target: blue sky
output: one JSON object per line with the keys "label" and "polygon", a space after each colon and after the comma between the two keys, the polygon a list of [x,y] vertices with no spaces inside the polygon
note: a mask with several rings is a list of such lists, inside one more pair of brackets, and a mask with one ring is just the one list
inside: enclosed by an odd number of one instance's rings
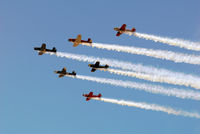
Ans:
{"label": "blue sky", "polygon": [[152,58],[144,56],[120,53],[81,46],[73,48],[71,43],[68,42],[68,38],[75,37],[79,34],[82,34],[83,39],[91,38],[95,42],[107,43],[166,50],[191,54],[198,54],[200,53],[187,50],[137,38],[133,36],[123,35],[116,38],[113,28],[122,24],[126,23],[129,28],[136,27],[137,31],[170,37],[175,37],[195,41],[200,41],[200,1],[196,0],[189,1],[185,0],[171,0],[165,1],[155,0],[151,1],[139,0],[110,1],[106,0],[97,1],[91,0],[61,1],[49,0],[20,0],[16,1],[8,0],[0,0],[0,59],[1,63],[0,68],[1,72],[0,79],[0,134],[79,134],[94,133],[99,134],[103,133],[150,134],[199,134],[200,130],[200,120],[186,117],[170,115],[160,112],[150,111],[91,100],[87,103],[81,94],[91,91],[98,93],[102,93],[104,97],[145,102],[174,107],[184,109],[190,111],[196,111],[200,112],[200,102],[196,101],[178,99],[174,97],[170,97],[152,94],[140,91],[107,85],[65,77],[61,80],[52,72],[66,66],[69,71],[75,70],[79,74],[101,77],[134,81],[185,89],[189,89],[182,86],[177,86],[166,84],[154,83],[143,80],[110,74],[106,72],[99,72],[91,73],[86,63],[71,60],[47,55],[40,56],[33,51],[33,47],[40,46],[43,42],[47,44],[49,48],[56,47],[58,51],[89,55],[117,59],[150,66],[158,67],[180,72],[199,75],[200,70],[198,65],[191,65]]}

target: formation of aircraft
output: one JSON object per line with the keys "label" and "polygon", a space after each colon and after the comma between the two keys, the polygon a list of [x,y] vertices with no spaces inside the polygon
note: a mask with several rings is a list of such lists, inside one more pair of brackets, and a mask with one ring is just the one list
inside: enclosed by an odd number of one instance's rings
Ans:
{"label": "formation of aircraft", "polygon": [[98,61],[94,64],[89,64],[88,66],[92,68],[91,72],[95,72],[97,70],[102,69],[106,69],[110,67],[106,64],[105,66],[101,66],[99,61]]}
{"label": "formation of aircraft", "polygon": [[126,29],[126,24],[123,24],[119,29],[118,27],[113,29],[116,31],[117,31],[117,32],[116,36],[120,36],[122,33],[127,32],[132,32],[132,33],[136,31],[135,27],[134,29],[133,27],[132,30]]}
{"label": "formation of aircraft", "polygon": [[[73,47],[77,47],[80,44],[86,43],[90,45],[92,45],[92,41],[89,37],[88,40],[84,40],[80,39],[82,38],[80,34],[79,34],[76,39],[71,39],[73,38],[68,39],[68,41],[73,43]],[[42,47],[34,47],[34,50],[38,51],[38,54],[41,55],[46,54],[44,53],[49,52],[56,53],[57,51],[55,47],[54,47],[51,49],[46,49],[46,44],[44,43],[40,46]],[[88,66],[92,68],[91,71],[91,72],[95,72],[96,70],[107,69],[109,68],[109,65],[103,65],[105,66],[100,65],[100,61],[96,61],[96,63],[94,64],[89,64]],[[136,31],[135,27],[134,29],[133,27],[132,30],[126,29],[126,24],[124,24],[119,28],[114,28],[115,32],[116,30],[117,32],[116,36],[119,36],[125,32],[132,32],[132,33]],[[53,71],[57,74],[59,74],[58,78],[59,77],[60,78],[67,75],[68,76],[74,76],[74,77],[76,76],[76,72],[74,71],[71,72],[73,73],[67,72],[67,70],[65,66],[61,71]],[[83,94],[84,97],[86,97],[86,101],[88,101],[92,98],[101,98],[102,95],[101,94],[95,95],[94,96],[93,92],[88,93],[90,94]]]}
{"label": "formation of aircraft", "polygon": [[38,54],[41,55],[42,55],[47,52],[52,52],[56,53],[57,51],[55,47],[52,48],[54,49],[46,49],[46,44],[44,43],[40,46],[42,47],[34,47],[34,50],[39,51]]}
{"label": "formation of aircraft", "polygon": [[84,97],[86,97],[86,101],[88,101],[92,98],[101,98],[103,96],[99,93],[98,95],[93,95],[93,92],[88,93],[90,94],[83,94]]}
{"label": "formation of aircraft", "polygon": [[73,72],[71,73],[65,71],[67,70],[65,66],[61,71],[53,71],[57,74],[59,74],[59,78],[60,78],[66,75],[72,76],[76,76],[76,72],[75,71],[71,71]]}
{"label": "formation of aircraft", "polygon": [[68,41],[74,43],[73,46],[74,47],[76,47],[80,44],[85,43],[92,44],[92,41],[89,37],[87,41],[83,40],[80,39],[82,38],[81,35],[78,35],[76,39],[71,39],[73,38],[68,39]]}

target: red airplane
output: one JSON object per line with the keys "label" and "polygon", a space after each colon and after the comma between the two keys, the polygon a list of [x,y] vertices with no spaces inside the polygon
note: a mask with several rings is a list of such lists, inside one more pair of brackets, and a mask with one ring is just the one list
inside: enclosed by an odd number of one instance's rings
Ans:
{"label": "red airplane", "polygon": [[76,39],[70,39],[72,38],[68,39],[69,42],[73,42],[74,43],[73,47],[77,47],[79,44],[83,43],[87,43],[91,44],[92,42],[92,41],[89,37],[87,41],[83,40],[81,40],[81,35],[78,35]]}
{"label": "red airplane", "polygon": [[88,101],[92,98],[101,98],[102,95],[101,94],[97,95],[93,95],[93,92],[88,93],[90,94],[83,94],[84,97],[86,97],[86,101]]}
{"label": "red airplane", "polygon": [[133,27],[132,30],[130,30],[126,29],[126,24],[124,24],[120,27],[122,28],[114,28],[115,32],[116,30],[117,32],[116,36],[120,36],[122,33],[127,32],[132,32],[132,33],[136,31],[135,27],[134,29]]}

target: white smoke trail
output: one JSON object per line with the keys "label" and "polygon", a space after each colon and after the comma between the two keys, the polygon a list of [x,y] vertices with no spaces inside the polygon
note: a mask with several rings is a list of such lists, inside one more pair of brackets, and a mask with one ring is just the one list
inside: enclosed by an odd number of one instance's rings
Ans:
{"label": "white smoke trail", "polygon": [[[88,62],[90,63],[94,62],[99,61],[103,64],[107,64],[112,67],[122,68],[122,69],[134,71],[134,72],[131,73],[133,77],[133,74],[135,74],[135,77],[148,80],[150,79],[149,77],[145,76],[143,78],[139,75],[144,73],[147,75],[152,77],[151,80],[152,81],[157,81],[155,80],[159,78],[159,82],[163,82],[180,85],[190,86],[194,88],[199,89],[200,85],[197,81],[200,81],[200,78],[197,76],[189,75],[181,73],[171,71],[164,69],[160,69],[152,67],[144,66],[140,64],[133,64],[129,62],[125,62],[117,60],[111,59],[101,58],[83,55],[74,54],[68,53],[57,52],[56,54],[52,53],[48,53],[48,54],[55,55],[59,57],[63,57],[80,61]],[[129,76],[131,75],[126,75]]]}
{"label": "white smoke trail", "polygon": [[189,87],[189,86],[194,88],[196,89],[200,89],[200,84],[198,82],[189,80],[187,79],[178,79],[174,77],[165,77],[157,75],[147,74],[142,73],[138,72],[133,72],[121,70],[113,69],[108,69],[103,71],[108,71],[108,72],[116,74],[121,75],[127,76],[134,77],[141,79],[148,80],[154,82],[158,82],[171,84],[178,85],[183,85]]}
{"label": "white smoke trail", "polygon": [[81,44],[84,45],[98,48],[103,49],[112,50],[120,52],[124,52],[133,54],[149,56],[152,57],[162,59],[173,61],[179,63],[186,63],[191,64],[200,65],[200,56],[196,55],[192,55],[180,53],[168,51],[162,50],[156,50],[143,48],[133,47],[126,46],[114,45],[108,44],[96,43],[92,43],[92,45],[85,43]]}
{"label": "white smoke trail", "polygon": [[134,33],[126,32],[126,34],[133,35],[137,37],[142,38],[147,40],[151,40],[155,42],[159,42],[167,44],[173,46],[178,46],[178,47],[187,49],[196,51],[200,51],[200,43],[198,42],[193,42],[180,39],[174,38],[175,39],[170,38],[157,36],[155,35],[140,33],[136,32]]}
{"label": "white smoke trail", "polygon": [[70,59],[86,62],[90,63],[98,61],[102,62],[100,63],[103,64],[107,64],[112,67],[120,68],[125,70],[129,70],[138,72],[145,73],[153,74],[167,76],[172,76],[172,77],[176,76],[180,78],[187,77],[187,79],[200,79],[198,76],[188,75],[183,73],[175,72],[169,70],[158,68],[153,67],[149,66],[144,66],[141,64],[135,64],[128,62],[112,59],[89,56],[77,54],[58,52],[56,54],[54,53],[48,53],[46,54],[55,55],[59,57],[64,57]]}
{"label": "white smoke trail", "polygon": [[150,110],[164,112],[170,114],[183,116],[188,117],[198,118],[198,119],[200,118],[200,114],[196,112],[190,112],[181,110],[177,110],[170,107],[161,106],[156,104],[150,104],[142,102],[127,101],[123,100],[112,99],[106,98],[93,98],[91,99],[98,100],[111,103],[122,105],[133,107],[139,108],[147,110]]}
{"label": "white smoke trail", "polygon": [[92,63],[93,63],[100,60],[101,64],[107,64],[112,67],[120,68],[125,70],[129,70],[139,73],[144,73],[148,74],[152,76],[152,80],[154,77],[158,77],[161,79],[165,79],[166,82],[167,78],[169,81],[178,81],[175,83],[182,83],[182,85],[190,86],[195,88],[199,88],[199,83],[196,81],[200,81],[200,79],[198,76],[190,75],[182,73],[170,71],[165,69],[160,69],[148,66],[144,66],[140,64],[135,64],[128,62],[121,61],[112,59],[101,58],[95,57],[90,56],[82,55],[67,53],[57,52],[56,54],[52,53],[48,53],[48,54],[55,55],[59,57],[64,57],[70,59],[87,62]]}
{"label": "white smoke trail", "polygon": [[174,88],[170,88],[168,89],[161,86],[157,86],[148,84],[144,84],[135,82],[127,81],[118,80],[103,78],[94,77],[88,76],[78,75],[75,77],[72,78],[77,78],[79,79],[91,81],[106,84],[108,84],[121,87],[127,88],[131,88],[148,92],[150,93],[159,94],[170,96],[174,96],[178,98],[187,99],[200,100],[200,93],[196,91],[179,89]]}

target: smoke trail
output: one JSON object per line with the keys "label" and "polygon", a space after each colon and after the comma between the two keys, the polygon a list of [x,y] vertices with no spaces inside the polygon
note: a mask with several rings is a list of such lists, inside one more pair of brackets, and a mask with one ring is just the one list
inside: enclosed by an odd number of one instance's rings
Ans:
{"label": "smoke trail", "polygon": [[77,78],[79,79],[91,81],[106,84],[108,84],[121,87],[127,88],[131,88],[139,90],[142,90],[150,93],[159,94],[170,96],[174,96],[178,98],[187,99],[200,100],[200,93],[195,91],[189,90],[187,92],[187,90],[172,88],[167,89],[161,86],[157,86],[148,84],[144,84],[135,82],[127,81],[118,80],[103,78],[94,77],[88,76],[78,75],[75,77],[72,78]]}
{"label": "smoke trail", "polygon": [[133,35],[137,37],[142,38],[147,40],[151,40],[155,42],[159,42],[167,44],[173,46],[178,46],[178,47],[187,49],[196,51],[200,51],[200,43],[196,42],[193,42],[180,39],[174,38],[175,39],[170,38],[157,36],[155,35],[140,33],[136,32],[134,33],[126,32],[126,34]]}
{"label": "smoke trail", "polygon": [[187,79],[177,79],[173,77],[165,77],[157,75],[143,74],[145,73],[133,72],[120,70],[112,69],[108,69],[103,71],[108,71],[108,72],[120,75],[128,76],[132,77],[136,77],[136,78],[148,80],[154,82],[158,82],[171,84],[178,85],[183,85],[189,87],[189,86],[194,88],[196,89],[200,89],[200,84],[198,82],[189,80]]}
{"label": "smoke trail", "polygon": [[[87,62],[92,63],[93,62],[99,61],[103,64],[107,64],[112,67],[120,68],[126,70],[130,70],[139,73],[145,73],[150,75],[153,77],[158,77],[161,79],[169,79],[169,81],[177,81],[177,83],[183,83],[184,80],[185,84],[185,85],[194,87],[197,88],[199,87],[199,83],[196,81],[200,81],[200,79],[198,76],[190,75],[182,73],[175,72],[164,69],[160,69],[148,66],[144,66],[140,64],[135,64],[128,62],[121,61],[112,59],[101,58],[95,57],[90,56],[82,55],[67,53],[57,52],[56,54],[52,53],[48,53],[46,54],[55,55],[59,57],[64,57],[70,59]],[[187,85],[187,83],[191,83],[189,84]]]}
{"label": "smoke trail", "polygon": [[152,57],[162,59],[173,61],[179,63],[186,63],[191,64],[200,65],[200,56],[194,55],[185,54],[181,53],[174,52],[162,50],[156,50],[143,48],[133,47],[126,46],[112,45],[108,44],[92,43],[92,45],[89,45],[86,43],[81,44],[84,45],[98,48],[103,49],[112,50],[120,52],[124,52],[133,54],[149,56]]}
{"label": "smoke trail", "polygon": [[125,70],[129,70],[137,72],[152,74],[167,76],[178,77],[178,78],[182,78],[186,77],[187,79],[200,80],[200,78],[198,76],[188,75],[183,73],[175,72],[169,70],[158,68],[153,67],[149,66],[144,66],[141,64],[134,64],[129,62],[121,61],[113,59],[103,58],[96,57],[83,55],[78,54],[66,53],[60,52],[55,53],[57,54],[52,53],[48,53],[46,54],[55,55],[59,57],[64,57],[70,59],[86,62],[93,63],[100,60],[101,64],[107,64],[112,67],[120,68]]}
{"label": "smoke trail", "polygon": [[91,99],[98,100],[111,103],[122,105],[126,105],[127,106],[139,108],[143,109],[148,110],[158,111],[168,113],[168,114],[179,115],[187,117],[200,118],[200,114],[196,112],[194,113],[195,112],[190,112],[181,110],[177,110],[170,107],[161,106],[156,104],[150,104],[142,102],[136,102],[130,101],[120,100],[105,98],[93,98]]}

